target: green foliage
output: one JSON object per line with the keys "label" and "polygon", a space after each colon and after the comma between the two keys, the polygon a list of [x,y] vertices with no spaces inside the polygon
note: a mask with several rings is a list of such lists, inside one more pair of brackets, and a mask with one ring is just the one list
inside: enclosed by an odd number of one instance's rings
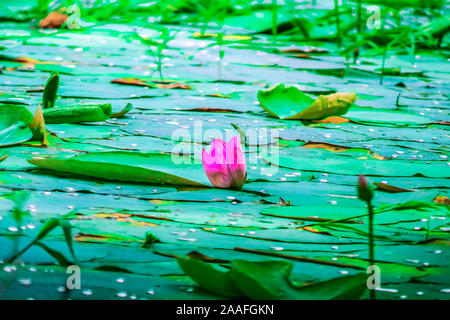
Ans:
{"label": "green foliage", "polygon": [[178,257],[177,260],[183,272],[193,279],[199,286],[216,294],[222,296],[237,298],[240,298],[244,296],[242,292],[238,288],[234,282],[228,269],[221,268],[212,264],[201,261],[201,260],[185,256],[187,257]]}
{"label": "green foliage", "polygon": [[[377,292],[377,299],[447,299],[449,191],[448,160],[448,79],[449,17],[438,1],[339,1],[335,8],[335,1],[202,1],[192,0],[68,1],[36,2],[2,0],[0,6],[0,74],[0,240],[1,282],[6,284],[2,297],[9,299],[244,299],[369,299],[374,290],[363,292],[369,274],[363,274],[370,260],[382,269],[382,289]],[[201,151],[222,133],[222,138],[240,135],[247,162],[247,181],[241,190],[212,189],[202,169]],[[370,212],[358,198],[357,174],[364,173],[377,189]],[[60,291],[68,276],[65,266],[75,263],[82,268],[83,290]],[[36,25],[53,10],[70,15],[68,21],[57,30],[39,30]],[[379,4],[381,29],[369,28],[366,23],[372,14],[365,9],[371,4]],[[70,13],[69,7],[76,4],[81,14]],[[353,92],[346,101],[339,92]]]}
{"label": "green foliage", "polygon": [[285,87],[283,83],[266,90],[260,90],[258,93],[258,100],[263,108],[272,115],[281,119],[318,120],[323,119],[327,117],[344,115],[350,108],[356,99],[356,94],[352,93],[338,93],[325,96],[321,95],[315,100],[310,97],[294,86]]}
{"label": "green foliage", "polygon": [[291,275],[293,264],[288,262],[280,260],[271,260],[258,262],[254,262],[242,260],[231,260],[231,269],[228,271],[221,270],[216,267],[209,264],[190,257],[179,257],[178,262],[185,273],[191,277],[200,287],[211,291],[217,294],[236,298],[244,295],[248,298],[258,300],[263,300],[286,299],[290,300],[309,299],[320,300],[327,299],[358,299],[364,292],[366,288],[366,276],[362,274],[335,278],[330,280],[313,284],[301,286],[296,286],[288,279]]}
{"label": "green foliage", "polygon": [[71,264],[64,256],[63,254],[56,250],[50,248],[42,242],[47,235],[59,226],[62,228],[64,234],[65,240],[75,261],[75,255],[73,250],[72,237],[71,229],[72,227],[69,221],[65,220],[66,218],[70,217],[70,213],[66,217],[54,218],[51,219],[46,222],[39,231],[37,235],[31,242],[18,252],[14,254],[5,261],[8,263],[12,263],[16,260],[32,247],[32,246],[36,245],[40,247],[46,251],[50,255],[56,259],[61,266],[67,266]]}
{"label": "green foliage", "polygon": [[13,212],[12,213],[14,221],[16,222],[19,227],[22,225],[23,220],[25,216],[29,216],[29,213],[24,207],[25,202],[28,200],[29,196],[29,192],[25,191],[16,191],[11,194],[7,195],[6,198],[12,201],[14,204]]}
{"label": "green foliage", "polygon": [[149,47],[148,51],[154,58],[157,65],[158,73],[159,73],[160,81],[164,81],[163,72],[162,73],[163,65],[163,61],[166,56],[165,56],[164,52],[167,48],[168,42],[174,38],[176,34],[175,32],[171,32],[165,28],[160,28],[158,37],[152,38],[147,38],[143,37],[136,33],[136,38],[140,40],[140,42]]}
{"label": "green foliage", "polygon": [[147,232],[145,236],[145,240],[143,245],[141,246],[144,248],[149,248],[155,243],[156,243],[160,242],[157,237],[152,234],[151,232]]}
{"label": "green foliage", "polygon": [[83,104],[71,106],[57,108],[47,109],[44,110],[44,116],[45,122],[49,124],[68,123],[95,122],[103,121],[108,119],[111,115],[111,104],[107,103],[105,104]]}
{"label": "green foliage", "polygon": [[26,108],[22,106],[10,105],[2,105],[0,108],[0,146],[4,147],[21,143],[27,141],[31,139],[33,135],[31,130],[28,125],[30,124],[33,118],[31,114]]}
{"label": "green foliage", "polygon": [[[79,174],[109,180],[127,181],[143,183],[205,186],[206,182],[206,178],[202,169],[201,165],[193,164],[193,160],[189,157],[183,156],[172,156],[160,153],[151,153],[147,154],[130,152],[96,152],[68,158],[36,159],[30,159],[29,162],[39,167],[58,171]],[[177,165],[172,162],[172,158],[179,164]]]}

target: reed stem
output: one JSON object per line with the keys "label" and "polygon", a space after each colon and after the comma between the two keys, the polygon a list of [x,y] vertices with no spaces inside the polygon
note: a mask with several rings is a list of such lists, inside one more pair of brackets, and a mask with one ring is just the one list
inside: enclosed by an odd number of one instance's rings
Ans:
{"label": "reed stem", "polygon": [[[374,242],[373,223],[373,216],[374,216],[372,203],[368,201],[369,221],[369,264],[370,266],[374,266]],[[371,289],[370,290],[370,300],[375,300],[375,288]]]}
{"label": "reed stem", "polygon": [[334,2],[335,6],[336,24],[336,29],[337,27],[336,34],[336,39],[338,47],[341,48],[341,28],[340,24],[339,5],[339,0],[335,0]]}

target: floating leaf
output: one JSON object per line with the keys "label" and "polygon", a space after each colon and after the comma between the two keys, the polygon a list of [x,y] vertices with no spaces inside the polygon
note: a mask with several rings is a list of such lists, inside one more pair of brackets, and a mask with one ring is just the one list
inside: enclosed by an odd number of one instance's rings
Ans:
{"label": "floating leaf", "polygon": [[44,116],[45,122],[49,124],[70,123],[94,122],[98,122],[106,120],[110,117],[111,113],[111,104],[107,103],[105,104],[85,104],[73,106],[53,108],[44,110]]}
{"label": "floating leaf", "polygon": [[328,95],[321,95],[315,100],[303,93],[301,90],[294,86],[285,87],[285,84],[280,84],[267,90],[260,90],[258,93],[258,99],[262,107],[269,113],[278,118],[291,120],[295,119],[302,120],[318,120],[333,116],[339,116],[345,114],[356,100],[356,93],[336,93]]}
{"label": "floating leaf", "polygon": [[263,108],[272,115],[281,119],[286,119],[294,117],[301,111],[309,107],[315,100],[305,94],[299,89],[297,87],[291,86],[286,87],[283,83],[266,90],[260,90],[258,93],[258,100]]}
{"label": "floating leaf", "polygon": [[410,125],[427,124],[433,121],[429,118],[421,115],[413,114],[409,112],[400,111],[396,110],[376,109],[370,108],[353,108],[346,114],[346,118],[347,118],[354,122],[357,122],[380,125],[381,124],[389,124],[398,126],[403,125]]}
{"label": "floating leaf", "polygon": [[148,153],[148,154],[128,152],[99,152],[81,155],[68,158],[52,158],[44,159],[34,158],[28,161],[33,164],[42,168],[111,180],[128,181],[132,182],[183,185],[205,186],[210,184],[208,184],[201,164],[194,164],[192,159],[188,157],[173,156],[173,160],[170,155],[157,153]]}
{"label": "floating leaf", "polygon": [[230,276],[241,291],[249,298],[259,300],[287,299],[292,300],[298,300],[311,299],[318,300],[341,299],[359,299],[366,289],[366,283],[367,275],[360,273],[355,275],[340,277],[306,286],[297,287],[292,284],[289,279],[292,270],[293,264],[285,261],[278,260],[257,262],[253,262],[241,260],[233,260]]}
{"label": "floating leaf", "polygon": [[377,182],[373,183],[375,186],[382,190],[395,193],[402,192],[413,192],[414,190],[407,189],[390,185],[386,183],[375,183]]}
{"label": "floating leaf", "polygon": [[32,121],[33,117],[29,111],[25,108],[21,106],[9,105],[0,106],[0,147],[11,146],[20,143],[25,142],[31,139],[33,135],[32,131],[29,126]]}
{"label": "floating leaf", "polygon": [[215,266],[213,264],[204,262],[198,259],[189,257],[178,257],[177,259],[178,263],[185,274],[192,278],[199,286],[218,295],[223,296],[238,298],[243,296],[242,292],[238,289],[229,275],[229,270]]}
{"label": "floating leaf", "polygon": [[111,83],[119,84],[124,85],[129,85],[145,87],[153,88],[170,89],[185,89],[189,90],[193,89],[189,85],[172,81],[148,81],[143,79],[137,78],[118,78],[120,79],[115,79],[111,80]]}

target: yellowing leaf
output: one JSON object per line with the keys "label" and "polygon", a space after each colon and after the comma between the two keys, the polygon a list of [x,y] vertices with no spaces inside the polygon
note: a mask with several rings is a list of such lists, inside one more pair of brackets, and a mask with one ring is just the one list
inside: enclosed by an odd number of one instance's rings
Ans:
{"label": "yellowing leaf", "polygon": [[117,221],[128,222],[135,226],[140,227],[147,227],[160,226],[157,224],[141,221],[138,221],[131,219],[116,218]]}
{"label": "yellowing leaf", "polygon": [[433,199],[433,200],[435,203],[442,204],[450,205],[450,201],[448,197],[444,196],[438,196]]}
{"label": "yellowing leaf", "polygon": [[56,29],[61,27],[68,18],[68,16],[64,14],[57,12],[51,12],[48,16],[39,22],[39,28],[46,29]]}
{"label": "yellowing leaf", "polygon": [[405,192],[413,192],[414,190],[407,189],[383,183],[373,183],[374,185],[380,189],[390,192],[394,193]]}
{"label": "yellowing leaf", "polygon": [[356,93],[335,93],[328,95],[321,95],[316,99],[314,103],[304,110],[288,119],[300,119],[311,120],[322,119],[331,116],[337,116],[345,114],[349,109],[356,99]]}
{"label": "yellowing leaf", "polygon": [[[68,64],[67,62],[59,61],[44,61],[31,58],[27,57],[23,57],[11,58],[4,57],[4,59],[20,63],[27,65],[43,64],[54,65]],[[70,64],[74,65],[75,63],[71,62]]]}
{"label": "yellowing leaf", "polygon": [[108,213],[100,212],[98,214],[97,212],[95,216],[101,218],[128,218],[132,215],[130,214],[125,214],[117,212],[112,213]]}
{"label": "yellowing leaf", "polygon": [[181,89],[190,90],[193,88],[192,87],[186,84],[168,80],[163,82],[159,81],[147,81],[143,79],[130,77],[128,78],[120,78],[111,80],[111,83],[119,84],[124,85],[129,85],[145,87],[153,88],[170,89]]}
{"label": "yellowing leaf", "polygon": [[32,141],[33,140],[42,142],[43,146],[48,144],[45,126],[45,122],[43,114],[42,108],[43,107],[39,106],[35,114],[32,122],[29,126],[33,133]]}
{"label": "yellowing leaf", "polygon": [[328,232],[324,231],[321,231],[317,229],[309,227],[301,227],[303,228],[299,228],[299,229],[307,231],[314,233],[322,234],[326,235],[330,235],[331,236],[332,234]]}
{"label": "yellowing leaf", "polygon": [[346,150],[350,149],[349,147],[345,147],[331,144],[321,143],[306,143],[306,144],[302,146],[305,148],[312,149],[316,149],[316,148],[320,149],[324,149],[329,151],[338,152],[346,151]]}
{"label": "yellowing leaf", "polygon": [[8,156],[8,154],[2,154],[4,155],[0,155],[0,162],[4,161]]}
{"label": "yellowing leaf", "polygon": [[131,85],[138,86],[149,87],[151,86],[144,81],[138,78],[134,78],[130,77],[131,78],[123,78],[115,79],[111,80],[111,83],[126,85]]}
{"label": "yellowing leaf", "polygon": [[321,95],[315,100],[301,91],[297,86],[285,86],[283,83],[266,90],[260,90],[258,93],[258,101],[263,108],[272,115],[281,119],[294,120],[320,120],[331,117],[339,116],[345,114],[356,100],[356,93],[336,93],[328,95]]}
{"label": "yellowing leaf", "polygon": [[343,117],[336,116],[332,116],[327,118],[326,118],[322,120],[317,120],[313,122],[318,123],[329,123],[336,124],[347,123],[352,122],[348,119]]}

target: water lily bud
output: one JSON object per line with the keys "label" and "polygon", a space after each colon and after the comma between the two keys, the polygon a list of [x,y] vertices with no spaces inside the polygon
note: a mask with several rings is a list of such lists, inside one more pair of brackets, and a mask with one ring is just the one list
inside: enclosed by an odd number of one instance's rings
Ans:
{"label": "water lily bud", "polygon": [[49,78],[44,89],[43,98],[43,109],[52,108],[54,107],[57,96],[57,92],[59,84],[59,77],[58,73],[54,72],[53,72]]}
{"label": "water lily bud", "polygon": [[238,137],[234,136],[228,143],[226,143],[220,139],[214,139],[211,144],[211,150],[209,154],[204,148],[202,154],[203,167],[208,178],[215,187],[222,188],[241,188],[245,182],[247,174],[246,169],[246,163],[245,156],[241,148],[241,145]]}
{"label": "water lily bud", "polygon": [[369,186],[367,178],[362,174],[360,174],[358,180],[358,184],[357,188],[358,194],[359,199],[370,203],[374,196],[373,189]]}

